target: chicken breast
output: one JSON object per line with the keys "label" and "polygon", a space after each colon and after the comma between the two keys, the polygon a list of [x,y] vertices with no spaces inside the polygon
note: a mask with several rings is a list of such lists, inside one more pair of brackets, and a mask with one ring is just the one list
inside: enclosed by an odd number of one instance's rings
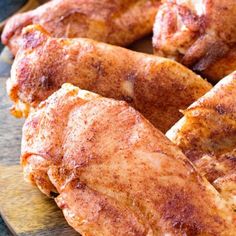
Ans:
{"label": "chicken breast", "polygon": [[176,146],[171,143],[163,134],[152,126],[140,113],[136,111],[125,102],[101,97],[97,95],[69,85],[64,85],[61,89],[48,98],[45,102],[41,103],[37,111],[30,114],[23,128],[22,150],[21,161],[26,178],[38,186],[40,190],[50,196],[59,195],[54,199],[62,210],[69,224],[82,235],[91,236],[124,236],[131,235],[135,236],[184,235],[236,235],[235,215],[216,191],[204,178],[200,176],[191,163]]}
{"label": "chicken breast", "polygon": [[197,72],[213,81],[218,81],[232,72],[236,69],[236,4],[235,0],[166,0],[161,6],[158,11],[155,22],[154,29],[153,44],[154,50],[157,55],[173,58]]}
{"label": "chicken breast", "polygon": [[120,100],[124,100],[137,109],[157,127],[163,131],[167,131],[181,116],[179,110],[187,108],[190,104],[208,91],[212,86],[200,77],[176,62],[154,56],[136,52],[126,49],[96,42],[88,39],[59,39],[51,38],[43,29],[38,26],[29,26],[24,33],[24,42],[23,46],[19,51],[12,67],[11,77],[8,83],[8,94],[14,102],[15,106],[12,110],[13,114],[19,117],[28,115],[30,107],[36,107],[41,102],[58,89],[64,82],[69,82],[80,87],[97,93],[103,96]]}
{"label": "chicken breast", "polygon": [[211,90],[201,98],[190,106],[184,113],[184,117],[167,132],[167,137],[181,148],[185,154],[196,166],[201,173],[203,175],[229,200],[236,210],[236,180],[235,176],[236,170],[236,71],[222,80]]}
{"label": "chicken breast", "polygon": [[125,46],[142,37],[152,32],[152,29],[156,12],[160,3],[160,0],[53,0],[55,1],[50,1],[34,10],[28,12],[15,15],[7,22],[2,35],[2,42],[9,47],[11,51],[15,54],[22,43],[21,31],[26,26],[32,24],[40,24],[55,37],[71,38],[82,37],[91,38],[96,40],[118,45]]}

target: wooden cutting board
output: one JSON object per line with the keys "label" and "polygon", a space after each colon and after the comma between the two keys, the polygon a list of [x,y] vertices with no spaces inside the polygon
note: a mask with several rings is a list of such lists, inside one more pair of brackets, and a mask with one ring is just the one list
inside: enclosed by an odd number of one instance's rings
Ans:
{"label": "wooden cutting board", "polygon": [[[62,213],[53,200],[46,197],[35,187],[23,180],[23,176],[21,168],[19,164],[21,136],[21,132],[24,121],[23,119],[16,119],[10,115],[9,110],[11,103],[7,96],[5,87],[6,78],[0,78],[0,212],[3,219],[13,234],[21,236],[44,236],[48,235],[53,236],[69,236],[80,235],[70,227],[65,220]],[[140,41],[134,44],[130,48],[133,50],[150,53],[152,52],[151,37]],[[5,61],[9,63],[8,57],[6,54],[2,56]],[[0,69],[5,65],[0,64]]]}

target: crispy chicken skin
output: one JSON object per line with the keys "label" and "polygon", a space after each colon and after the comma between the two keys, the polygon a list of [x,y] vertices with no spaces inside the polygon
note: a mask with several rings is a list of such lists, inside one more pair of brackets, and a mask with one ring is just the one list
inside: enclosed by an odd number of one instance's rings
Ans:
{"label": "crispy chicken skin", "polygon": [[166,0],[160,7],[157,14],[154,26],[153,46],[156,54],[162,56],[173,58],[197,72],[214,81],[218,81],[235,70],[236,70],[236,4],[235,0]]}
{"label": "crispy chicken skin", "polygon": [[200,176],[190,162],[176,146],[172,144],[169,140],[138,112],[131,107],[125,102],[102,97],[67,84],[40,104],[38,110],[30,114],[23,128],[22,150],[21,161],[26,178],[38,186],[41,191],[50,196],[59,193],[55,200],[62,210],[69,224],[84,236],[123,236],[131,235],[135,236],[184,235],[223,235],[228,236],[236,234],[235,214],[212,186],[205,179]]}
{"label": "crispy chicken skin", "polygon": [[184,117],[174,126],[167,132],[167,137],[181,148],[185,154],[196,166],[201,173],[229,200],[236,210],[236,127],[236,71],[222,80],[211,90],[187,109],[184,113]]}
{"label": "crispy chicken skin", "polygon": [[9,47],[15,55],[21,43],[21,32],[24,27],[31,24],[40,24],[55,37],[63,37],[68,38],[85,37],[117,45],[125,46],[142,37],[152,32],[154,20],[160,1],[161,0],[53,0],[34,10],[16,15],[11,18],[6,25],[2,35],[2,42]]}
{"label": "crispy chicken skin", "polygon": [[80,87],[80,88],[95,92],[103,96],[127,101],[129,104],[137,109],[157,127],[166,132],[181,116],[180,109],[185,109],[194,101],[207,92],[211,88],[210,84],[186,68],[176,62],[151,55],[143,54],[126,49],[102,43],[99,43],[89,39],[56,39],[43,32],[39,26],[28,26],[24,31],[24,46],[19,50],[12,68],[11,78],[8,82],[8,92],[11,98],[15,103],[15,107],[11,111],[17,116],[26,116],[30,107],[35,107],[39,102],[44,100],[61,86],[64,82],[69,82]]}

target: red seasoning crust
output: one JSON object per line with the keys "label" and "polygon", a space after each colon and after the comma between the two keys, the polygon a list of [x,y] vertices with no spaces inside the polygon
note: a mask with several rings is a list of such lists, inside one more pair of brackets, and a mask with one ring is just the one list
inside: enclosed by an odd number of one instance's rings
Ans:
{"label": "red seasoning crust", "polygon": [[191,1],[187,0],[168,0],[160,6],[157,14],[154,27],[153,46],[156,55],[164,56],[169,58],[173,58],[197,72],[206,77],[214,81],[218,81],[235,70],[236,70],[236,4],[235,0],[207,0],[203,1],[195,0]]}
{"label": "red seasoning crust", "polygon": [[132,108],[125,102],[101,97],[79,89],[70,85],[64,85],[61,89],[48,98],[45,102],[41,103],[37,111],[30,114],[23,128],[22,151],[21,160],[26,178],[30,180],[39,187],[41,191],[50,196],[60,194],[54,199],[62,210],[68,222],[72,227],[83,235],[90,236],[156,236],[169,235],[174,236],[191,235],[234,236],[236,231],[235,214],[210,184],[200,176],[190,162],[176,146],[172,144],[169,140],[138,112]]}
{"label": "red seasoning crust", "polygon": [[105,97],[114,98],[120,100],[124,100],[139,111],[157,127],[163,131],[167,131],[181,116],[180,109],[185,109],[194,101],[211,89],[211,85],[193,72],[179,64],[171,60],[132,51],[127,49],[93,41],[89,39],[58,39],[50,37],[40,26],[30,26],[24,29],[24,42],[23,46],[19,51],[16,57],[12,68],[10,80],[8,82],[8,92],[11,99],[15,102],[15,106],[12,111],[17,116],[27,116],[30,107],[36,107],[38,103],[46,99],[47,97],[60,88],[63,83],[69,82],[80,87],[80,88],[95,92]]}
{"label": "red seasoning crust", "polygon": [[116,45],[125,46],[142,37],[152,32],[152,28],[154,21],[155,15],[160,4],[160,0],[54,0],[43,5],[34,10],[28,12],[15,15],[9,20],[4,29],[2,36],[2,42],[9,47],[11,51],[15,54],[22,43],[21,32],[25,26],[33,24],[39,24],[42,26],[55,37],[70,38],[84,37]]}
{"label": "red seasoning crust", "polygon": [[206,177],[231,203],[236,210],[236,174],[235,176],[236,170],[236,71],[234,73],[221,80],[216,86],[197,101],[191,105],[188,109],[184,111],[184,117],[171,128],[167,133],[167,137],[181,148],[187,157],[194,162],[200,173]]}

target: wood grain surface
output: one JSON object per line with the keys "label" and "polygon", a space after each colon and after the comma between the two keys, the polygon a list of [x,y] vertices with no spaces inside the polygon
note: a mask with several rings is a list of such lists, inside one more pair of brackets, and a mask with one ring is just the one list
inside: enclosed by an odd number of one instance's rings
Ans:
{"label": "wood grain surface", "polygon": [[[22,127],[24,120],[15,118],[10,115],[9,110],[11,103],[7,96],[5,87],[6,78],[0,78],[0,162],[0,212],[4,220],[14,235],[25,236],[61,236],[59,235],[70,236],[79,235],[66,222],[60,209],[56,205],[53,200],[46,197],[35,187],[23,180],[23,174],[19,162],[20,153],[21,133]],[[133,44],[129,49],[142,52],[152,53],[151,37],[148,37]],[[4,74],[8,76],[10,67],[11,59],[8,50],[5,49],[4,53],[1,56],[0,73],[2,68],[4,68]],[[5,61],[5,65],[1,62]]]}

